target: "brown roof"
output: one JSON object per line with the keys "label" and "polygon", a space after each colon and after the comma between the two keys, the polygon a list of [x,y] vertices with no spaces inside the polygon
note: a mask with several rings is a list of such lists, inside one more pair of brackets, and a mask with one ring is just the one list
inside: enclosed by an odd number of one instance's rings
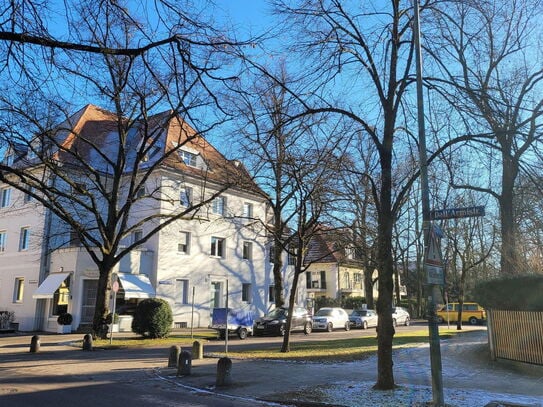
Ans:
{"label": "brown roof", "polygon": [[[198,177],[203,177],[221,184],[227,184],[245,189],[255,193],[263,194],[243,165],[237,161],[227,159],[201,135],[196,132],[191,126],[171,111],[166,111],[149,117],[146,121],[140,121],[131,126],[137,130],[127,134],[134,139],[127,142],[134,152],[142,140],[153,144],[162,151],[160,156],[168,155],[163,164],[163,166]],[[99,150],[103,153],[116,152],[119,125],[128,126],[128,120],[124,118],[120,121],[116,114],[96,106],[89,104],[72,116],[57,128],[56,137],[65,152],[58,153],[58,159],[67,163],[76,164],[80,159],[90,162],[100,159],[95,150]],[[198,153],[206,164],[200,167],[193,167],[185,164],[180,158],[178,152],[183,146]]]}

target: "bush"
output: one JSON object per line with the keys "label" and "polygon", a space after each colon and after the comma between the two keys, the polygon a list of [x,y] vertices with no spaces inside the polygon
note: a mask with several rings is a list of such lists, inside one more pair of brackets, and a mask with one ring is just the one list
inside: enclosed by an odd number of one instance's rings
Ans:
{"label": "bush", "polygon": [[359,297],[361,296],[357,297],[347,297],[343,299],[342,307],[345,309],[362,309],[363,305],[367,303],[365,297]]}
{"label": "bush", "polygon": [[325,297],[319,297],[315,298],[315,310],[317,311],[322,308],[325,307],[341,307],[341,300],[333,298]]}
{"label": "bush", "polygon": [[485,308],[501,310],[524,311],[543,311],[543,297],[541,294],[543,291],[543,275],[520,275],[516,276],[508,276],[480,283],[475,287],[474,294],[474,299]]}
{"label": "bush", "polygon": [[119,321],[119,314],[115,313],[114,315],[111,313],[109,313],[106,317],[106,324],[108,324],[108,325],[112,323],[117,324]]}
{"label": "bush", "polygon": [[171,330],[173,321],[173,316],[171,308],[165,300],[156,298],[150,298],[139,303],[136,309],[132,323],[132,331],[145,337],[154,338],[162,338],[167,337]]}
{"label": "bush", "polygon": [[57,321],[57,323],[60,325],[71,325],[73,320],[73,318],[71,314],[69,313],[62,313],[58,316]]}

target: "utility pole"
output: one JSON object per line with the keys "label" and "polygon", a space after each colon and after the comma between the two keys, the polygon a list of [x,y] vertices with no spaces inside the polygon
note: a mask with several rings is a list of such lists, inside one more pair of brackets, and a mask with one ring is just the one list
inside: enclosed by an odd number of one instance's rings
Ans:
{"label": "utility pole", "polygon": [[439,330],[436,313],[436,300],[439,295],[439,285],[441,281],[439,277],[439,269],[437,270],[438,278],[435,278],[435,267],[430,271],[428,264],[428,255],[431,245],[436,242],[431,242],[431,238],[434,234],[432,228],[430,216],[430,205],[428,179],[425,127],[422,73],[422,59],[420,39],[420,27],[419,0],[414,0],[414,32],[416,63],[416,78],[419,146],[420,172],[421,193],[423,217],[424,253],[424,268],[427,280],[429,291],[428,319],[430,350],[431,372],[433,396],[433,405],[436,407],[445,407],[444,399],[442,377],[442,368],[440,346]]}

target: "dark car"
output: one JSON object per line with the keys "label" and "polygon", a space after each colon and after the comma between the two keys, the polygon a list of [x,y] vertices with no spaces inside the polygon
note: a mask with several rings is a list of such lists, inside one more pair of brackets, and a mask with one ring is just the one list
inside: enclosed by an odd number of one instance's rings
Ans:
{"label": "dark car", "polygon": [[[277,335],[284,336],[286,331],[288,308],[284,307],[280,307],[273,310],[268,314],[257,319],[254,324],[253,335]],[[305,308],[299,307],[294,307],[291,325],[291,331],[302,330],[306,335],[312,332],[312,319],[310,314]]]}

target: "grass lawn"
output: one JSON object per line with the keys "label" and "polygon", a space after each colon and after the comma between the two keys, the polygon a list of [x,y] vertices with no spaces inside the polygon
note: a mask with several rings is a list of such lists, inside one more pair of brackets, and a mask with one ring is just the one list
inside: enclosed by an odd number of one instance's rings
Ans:
{"label": "grass lawn", "polygon": [[[360,360],[375,354],[377,350],[377,340],[376,336],[331,340],[319,340],[290,343],[290,353],[280,353],[281,343],[277,343],[276,348],[270,350],[269,345],[262,349],[254,349],[235,352],[228,351],[228,357],[244,359],[274,359],[331,362]],[[146,339],[138,337],[123,337],[119,334],[119,338],[115,338],[115,333],[111,346],[108,340],[94,340],[94,346],[102,348],[143,347],[162,347],[174,345],[191,345],[196,339],[204,342],[204,352],[206,352],[205,344],[208,340],[216,338],[216,331],[198,331],[192,338],[190,334],[174,333],[167,338],[159,339]],[[392,342],[394,348],[418,346],[423,343],[428,343],[428,329],[422,329],[417,331],[396,333]],[[440,329],[440,339],[446,339],[463,332],[455,329]],[[226,354],[218,352],[212,355],[220,357]]]}

